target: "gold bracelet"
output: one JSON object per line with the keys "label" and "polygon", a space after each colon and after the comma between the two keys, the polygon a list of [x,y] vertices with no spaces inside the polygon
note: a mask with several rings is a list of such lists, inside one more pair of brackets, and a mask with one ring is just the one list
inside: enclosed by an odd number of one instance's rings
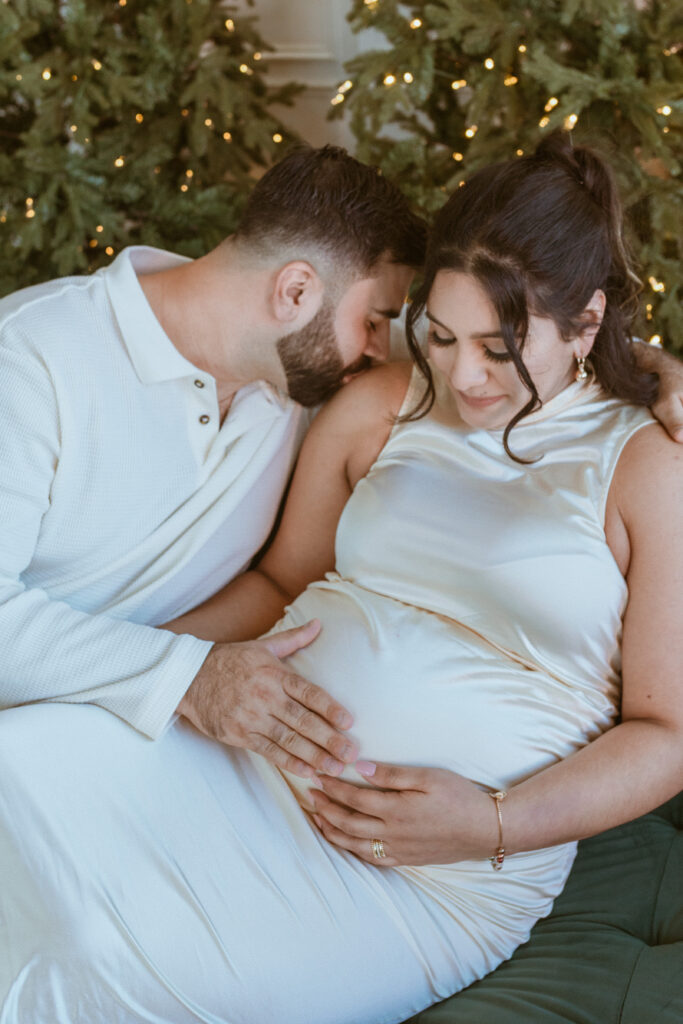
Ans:
{"label": "gold bracelet", "polygon": [[502,869],[505,856],[505,851],[503,843],[503,829],[502,816],[500,804],[507,797],[507,791],[501,791],[489,792],[488,794],[495,802],[498,820],[498,837],[499,843],[494,855],[489,858],[492,866],[494,870],[498,871]]}

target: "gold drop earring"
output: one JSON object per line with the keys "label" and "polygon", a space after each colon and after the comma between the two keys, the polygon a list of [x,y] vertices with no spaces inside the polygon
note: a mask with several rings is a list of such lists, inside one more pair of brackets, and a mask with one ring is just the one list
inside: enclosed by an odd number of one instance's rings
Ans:
{"label": "gold drop earring", "polygon": [[586,357],[581,356],[577,356],[577,368],[575,376],[575,380],[578,381],[587,379],[589,375],[586,369]]}

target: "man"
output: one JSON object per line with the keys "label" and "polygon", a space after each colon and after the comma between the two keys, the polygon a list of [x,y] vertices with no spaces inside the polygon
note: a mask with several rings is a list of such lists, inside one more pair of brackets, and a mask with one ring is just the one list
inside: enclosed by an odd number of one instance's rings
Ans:
{"label": "man", "polygon": [[147,248],[124,250],[110,267],[88,278],[64,279],[22,291],[0,302],[0,377],[5,397],[0,412],[0,504],[4,526],[0,540],[0,707],[47,700],[98,703],[153,739],[163,733],[178,706],[200,729],[230,744],[248,747],[301,774],[340,770],[356,753],[335,727],[349,727],[349,716],[320,690],[289,672],[278,659],[315,637],[316,625],[267,643],[230,648],[150,628],[203,601],[246,566],[268,536],[308,419],[302,407],[315,406],[373,360],[387,357],[390,318],[399,314],[412,274],[424,257],[425,228],[393,185],[337,148],[296,150],[262,178],[254,190],[238,233],[195,262]]}

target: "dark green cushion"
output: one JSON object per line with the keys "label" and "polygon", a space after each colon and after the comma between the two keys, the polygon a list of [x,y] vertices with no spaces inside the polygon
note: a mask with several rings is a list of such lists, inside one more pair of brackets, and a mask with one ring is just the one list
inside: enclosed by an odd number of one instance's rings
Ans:
{"label": "dark green cushion", "polygon": [[527,943],[488,977],[442,1003],[411,1018],[410,1024],[631,1024],[682,1024],[683,1014],[683,794],[646,816],[583,842],[564,891],[556,901],[551,915],[536,924]]}

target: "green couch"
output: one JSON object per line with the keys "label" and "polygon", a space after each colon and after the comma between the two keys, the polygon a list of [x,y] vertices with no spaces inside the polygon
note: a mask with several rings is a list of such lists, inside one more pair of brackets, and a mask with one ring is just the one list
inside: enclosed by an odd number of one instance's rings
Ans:
{"label": "green couch", "polygon": [[488,977],[451,998],[411,1018],[410,1024],[629,1024],[683,1024],[683,792],[662,807],[630,823],[582,842],[565,890],[556,901],[551,915],[536,924],[527,943]]}

